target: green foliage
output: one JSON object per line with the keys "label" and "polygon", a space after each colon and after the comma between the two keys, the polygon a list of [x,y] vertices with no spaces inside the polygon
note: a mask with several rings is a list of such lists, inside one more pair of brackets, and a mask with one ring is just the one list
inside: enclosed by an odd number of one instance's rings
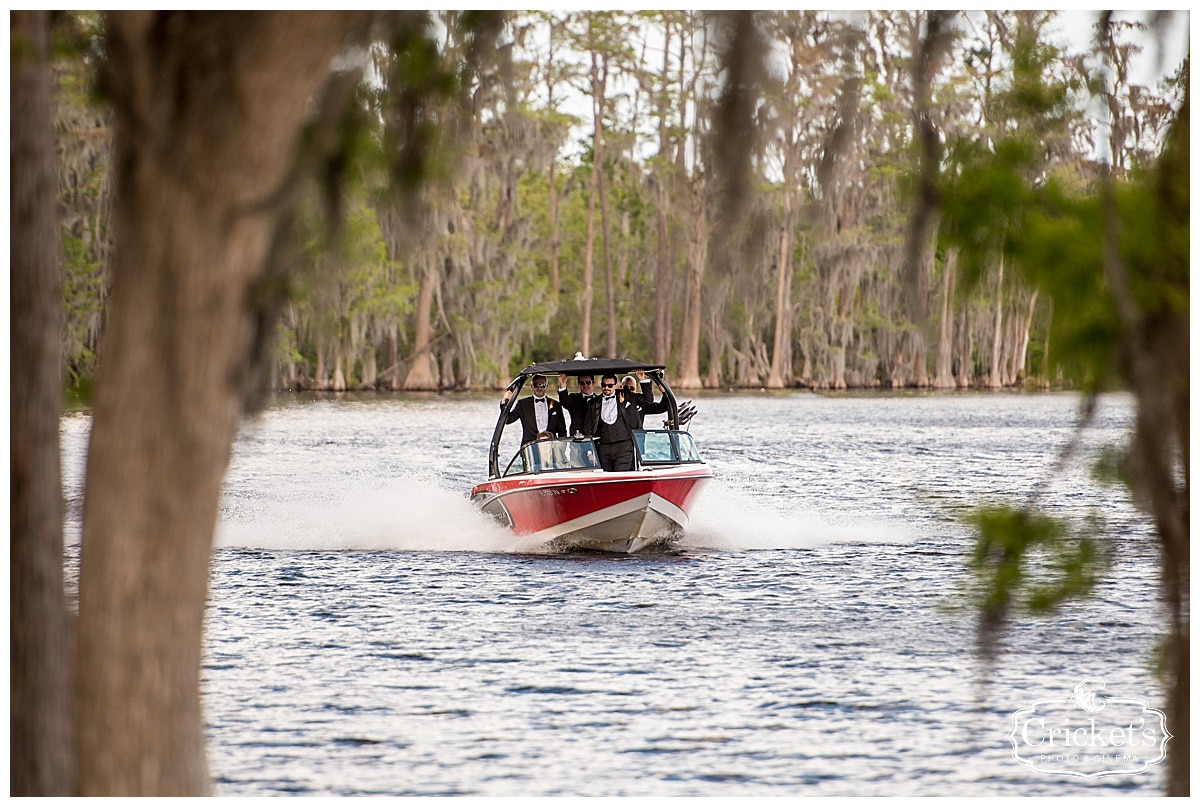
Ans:
{"label": "green foliage", "polygon": [[390,156],[390,174],[397,190],[408,193],[416,191],[422,183],[445,174],[447,167],[438,146],[441,134],[438,117],[432,112],[437,106],[453,96],[460,86],[456,70],[445,61],[424,14],[416,14],[395,27],[388,43],[385,76],[385,81],[390,93],[390,103],[387,108],[385,153]]}
{"label": "green foliage", "polygon": [[277,339],[280,360],[298,368],[304,376],[314,375],[319,353],[329,358],[340,354],[350,362],[349,373],[356,359],[382,340],[382,336],[412,310],[418,285],[405,277],[401,265],[390,259],[375,210],[360,197],[337,227],[318,211],[315,194],[299,207],[294,235],[302,247],[289,276],[288,292],[292,302],[293,319],[283,325]]}
{"label": "green foliage", "polygon": [[95,353],[91,337],[94,324],[102,315],[103,282],[100,268],[90,255],[81,238],[66,236],[63,240],[63,294],[67,383],[69,388],[77,388],[83,380],[92,376],[95,370]]}
{"label": "green foliage", "polygon": [[967,517],[979,535],[968,565],[973,576],[972,597],[985,617],[1000,617],[1014,608],[1036,614],[1049,612],[1067,600],[1088,596],[1110,565],[1110,560],[1099,541],[1103,522],[1095,515],[1080,528],[1075,528],[1070,522],[1020,508],[989,505],[975,510]]}
{"label": "green foliage", "polygon": [[390,260],[374,209],[361,202],[350,215],[343,232],[340,252],[346,268],[343,290],[348,298],[347,310],[350,315],[397,320],[411,311],[417,290],[416,284],[398,281],[399,264]]}
{"label": "green foliage", "polygon": [[[573,117],[563,111],[593,51],[610,59],[610,102],[605,107],[604,176],[620,351],[642,355],[652,350],[655,295],[670,295],[670,345],[678,354],[688,261],[717,251],[692,243],[717,227],[703,148],[721,78],[698,15],[673,12],[512,15],[470,11],[389,13],[371,50],[372,79],[352,89],[356,102],[307,133],[318,177],[298,224],[304,255],[290,263],[291,333],[283,361],[299,366],[354,342],[357,360],[387,350],[389,364],[406,360],[392,349],[414,339],[413,298],[421,277],[436,273],[434,362],[462,373],[442,383],[480,383],[513,356],[559,358],[579,348],[592,143],[589,113]],[[906,318],[900,276],[910,199],[906,173],[921,143],[912,137],[911,34],[921,19],[906,12],[870,12],[862,28],[819,12],[787,11],[762,16],[786,73],[766,81],[756,126],[748,217],[761,217],[762,229],[736,235],[736,275],[704,270],[701,313],[719,331],[716,350],[738,350],[753,358],[711,357],[753,381],[771,357],[752,345],[773,345],[780,189],[787,188],[792,203],[791,354],[811,359],[806,382],[832,378],[834,347],[845,354],[848,384],[882,377],[915,380],[914,355],[936,357],[930,331],[918,335]],[[955,317],[954,366],[989,365],[993,307],[999,293],[1007,328],[1031,285],[1041,290],[1024,370],[1097,388],[1122,383],[1121,330],[1102,276],[1093,271],[1106,213],[1088,188],[1094,174],[1074,132],[1083,130],[1075,56],[1047,47],[1035,34],[1049,16],[998,12],[976,20],[998,33],[987,54],[971,42],[937,67],[929,90],[947,146],[941,183],[940,254],[960,247]],[[65,245],[78,294],[65,299],[73,334],[89,331],[83,347],[66,357],[76,377],[91,374],[104,289],[86,278],[87,271],[107,272],[105,221],[90,207],[109,196],[104,163],[73,171],[65,208],[82,213],[63,238],[84,240]],[[1187,247],[1187,228],[1156,222],[1151,192],[1129,184],[1117,188],[1115,203],[1126,226],[1121,246],[1140,305],[1177,294],[1138,257]],[[103,57],[102,17],[88,13],[62,13],[60,53],[72,69],[57,72],[60,103],[82,107]],[[602,345],[607,327],[603,235],[595,232],[591,343]],[[548,164],[557,164],[558,294],[551,294]],[[668,227],[666,257],[675,279],[657,289],[659,206]],[[669,18],[671,46],[665,68],[652,51]],[[78,153],[108,134],[70,130]],[[556,20],[554,64],[547,63],[542,37]],[[928,310],[940,312],[938,283],[928,283]],[[344,222],[348,233],[324,232],[321,217]],[[1143,108],[1166,108],[1160,98],[1142,93]],[[871,48],[871,54],[843,52],[842,42]],[[547,79],[555,86],[554,110],[545,103]],[[1004,286],[997,292],[996,269],[1004,257]],[[1158,124],[1138,118],[1140,132]]]}
{"label": "green foliage", "polygon": [[94,93],[96,67],[101,61],[102,20],[96,13],[56,13],[54,32],[55,127],[62,258],[63,334],[63,371],[68,397],[83,403],[97,368],[97,354],[109,285],[107,258],[111,252],[109,221],[111,215],[110,158],[108,115]]}
{"label": "green foliage", "polygon": [[106,78],[103,66],[107,57],[105,48],[104,19],[99,11],[72,11],[53,13],[53,59],[57,73],[56,92],[59,102],[81,107],[99,105],[104,99],[106,89],[101,85]]}
{"label": "green foliage", "polygon": [[[1126,383],[1127,373],[1121,364],[1124,341],[1129,337],[1122,326],[1104,268],[1104,244],[1109,232],[1102,196],[1096,189],[1082,189],[1075,183],[1065,184],[1059,176],[1037,177],[1034,143],[1023,136],[999,140],[990,153],[977,144],[959,144],[950,159],[955,169],[944,178],[941,188],[945,210],[942,233],[945,242],[961,248],[967,283],[978,284],[992,262],[1001,258],[1020,270],[1026,282],[1046,293],[1055,306],[1050,335],[1060,362],[1074,381],[1087,389],[1106,389]],[[1171,246],[1159,240],[1163,227],[1153,187],[1143,178],[1114,182],[1113,219],[1121,224],[1116,234],[1118,258],[1130,269],[1131,292],[1140,308],[1150,311],[1160,306],[1185,311],[1189,303],[1177,276],[1163,276],[1163,268],[1180,264],[1155,257]],[[1166,240],[1182,238],[1187,231],[1178,229]]]}
{"label": "green foliage", "polygon": [[1061,57],[1057,49],[1039,40],[1037,30],[1021,25],[1010,53],[1011,63],[1010,84],[1006,91],[995,94],[989,117],[1005,126],[1015,129],[1014,136],[1045,145],[1046,141],[1057,138],[1075,113],[1072,95],[1079,87],[1079,77],[1062,78],[1054,76],[1053,72]]}
{"label": "green foliage", "polygon": [[1128,449],[1115,446],[1104,446],[1093,463],[1091,471],[1092,478],[1100,484],[1113,486],[1118,485],[1133,489],[1133,478],[1129,465],[1129,454]]}
{"label": "green foliage", "polygon": [[[1057,51],[1038,42],[1032,33],[1022,29],[1012,50],[1012,77],[1009,86],[992,98],[990,113],[999,122],[990,141],[962,138],[951,145],[939,187],[943,216],[940,235],[943,245],[960,249],[964,290],[977,289],[999,261],[1018,270],[1027,284],[1046,293],[1053,304],[1050,340],[1069,379],[1087,389],[1107,389],[1119,383],[1118,354],[1122,331],[1102,267],[1106,223],[1099,195],[1085,184],[1078,169],[1070,170],[1048,158],[1054,143],[1063,139],[1078,112],[1071,104],[1079,83],[1053,76]],[[1118,196],[1125,258],[1141,249],[1134,241],[1148,233],[1134,188],[1124,184]]]}
{"label": "green foliage", "polygon": [[1047,293],[1054,304],[1051,340],[1078,383],[1089,389],[1112,387],[1119,381],[1116,364],[1122,332],[1115,307],[1102,270],[1104,226],[1097,197],[1067,195],[1054,182],[1033,190],[1009,244],[1010,253],[1024,271],[1029,282]]}

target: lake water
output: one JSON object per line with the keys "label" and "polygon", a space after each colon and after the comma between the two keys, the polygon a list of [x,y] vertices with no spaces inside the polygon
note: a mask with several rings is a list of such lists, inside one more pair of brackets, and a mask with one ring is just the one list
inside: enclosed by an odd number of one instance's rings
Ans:
{"label": "lake water", "polygon": [[[1164,705],[1149,664],[1160,634],[1156,546],[1150,522],[1117,490],[1092,483],[1087,469],[1099,446],[1128,440],[1133,405],[1127,396],[1106,397],[1077,460],[1047,488],[1044,503],[1056,515],[1100,514],[1116,563],[1095,599],[1051,618],[1018,617],[985,687],[970,614],[952,607],[972,537],[956,516],[961,507],[984,500],[1021,499],[1042,482],[1074,429],[1080,398],[1070,394],[827,395],[701,394],[691,431],[715,476],[677,553],[634,557],[540,554],[480,516],[467,501],[470,486],[485,477],[496,395],[327,396],[283,398],[243,428],[228,475],[213,559],[203,682],[211,771],[220,795],[565,796],[1028,796],[1155,795],[1162,791],[1164,769],[1093,779],[1035,772],[1012,757],[1013,714],[1035,699],[1064,697],[1083,679],[1104,680],[1107,693]],[[89,419],[75,415],[62,421],[69,540],[76,540]]]}

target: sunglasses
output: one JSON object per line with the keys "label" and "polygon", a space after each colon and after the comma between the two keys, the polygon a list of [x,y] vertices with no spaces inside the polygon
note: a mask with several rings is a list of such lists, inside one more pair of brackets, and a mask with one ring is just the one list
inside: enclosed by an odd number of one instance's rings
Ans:
{"label": "sunglasses", "polygon": [[535,389],[544,389],[548,388],[546,384],[534,384],[533,387]]}
{"label": "sunglasses", "polygon": [[609,389],[615,388],[615,383],[602,383],[602,388]]}
{"label": "sunglasses", "polygon": [[582,380],[579,382],[581,386],[587,385],[591,385],[594,383],[593,380],[588,379],[590,380]]}

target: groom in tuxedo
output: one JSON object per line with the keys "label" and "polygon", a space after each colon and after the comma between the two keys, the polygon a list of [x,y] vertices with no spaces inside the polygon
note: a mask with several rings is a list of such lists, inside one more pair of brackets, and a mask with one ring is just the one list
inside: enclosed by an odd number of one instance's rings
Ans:
{"label": "groom in tuxedo", "polygon": [[[539,434],[547,432],[557,437],[566,437],[566,425],[562,405],[546,396],[547,378],[541,374],[532,376],[533,396],[520,399],[507,416],[506,423],[512,423],[520,418],[522,429],[522,444],[535,441]],[[505,391],[500,407],[512,397],[512,389]]]}
{"label": "groom in tuxedo", "polygon": [[624,389],[618,390],[615,374],[606,373],[602,376],[601,395],[590,400],[585,416],[583,434],[597,438],[601,466],[606,471],[632,471],[635,465],[635,449],[633,432],[641,428],[641,417],[638,410],[638,401],[642,397],[627,394]]}

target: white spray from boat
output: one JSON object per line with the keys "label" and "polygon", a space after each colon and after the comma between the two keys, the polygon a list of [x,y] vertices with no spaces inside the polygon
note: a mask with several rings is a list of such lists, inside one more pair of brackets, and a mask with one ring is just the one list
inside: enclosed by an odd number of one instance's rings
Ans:
{"label": "white spray from boat", "polygon": [[[349,489],[339,496],[290,502],[262,501],[238,508],[247,514],[223,519],[217,530],[216,546],[271,549],[330,550],[455,551],[528,553],[547,551],[545,547],[516,536],[479,511],[461,492],[446,489],[437,480],[401,477],[380,487]],[[911,543],[917,536],[904,526],[868,520],[852,520],[833,513],[782,512],[714,480],[709,484],[678,547],[682,549],[733,551],[811,548],[834,543]]]}

